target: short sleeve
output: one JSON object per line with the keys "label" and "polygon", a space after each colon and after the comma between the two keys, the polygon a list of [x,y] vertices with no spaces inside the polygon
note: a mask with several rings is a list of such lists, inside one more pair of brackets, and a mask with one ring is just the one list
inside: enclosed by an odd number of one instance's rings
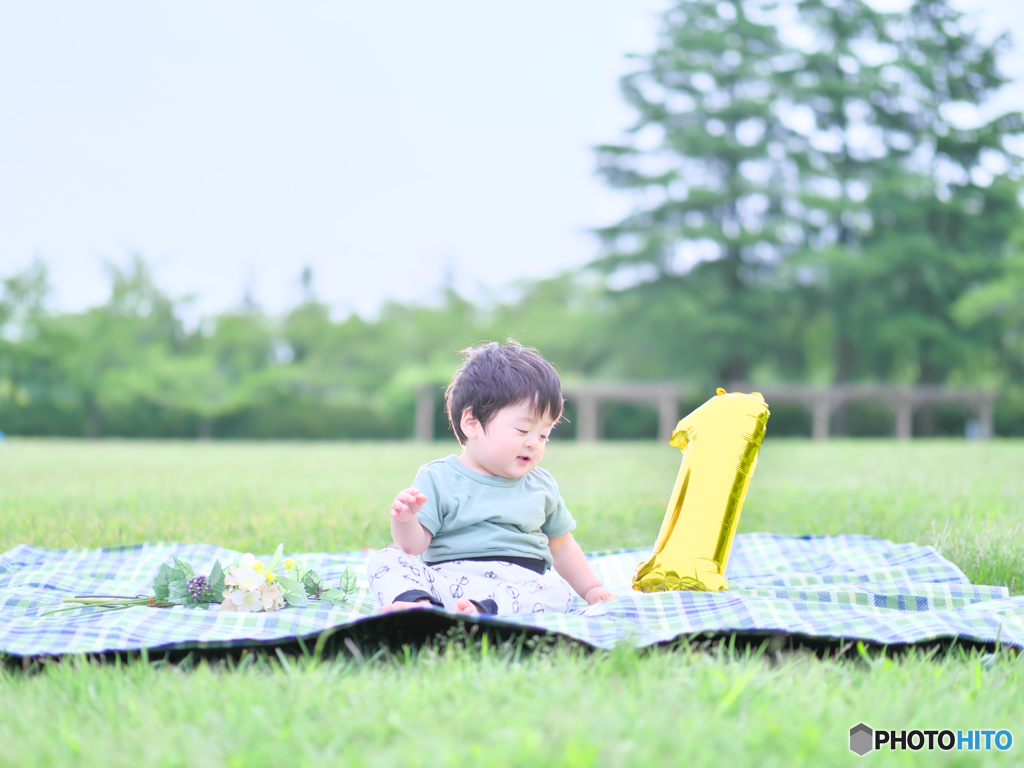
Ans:
{"label": "short sleeve", "polygon": [[561,496],[559,495],[553,511],[547,515],[546,520],[542,528],[543,533],[550,538],[561,536],[571,532],[576,527],[576,523],[572,516],[569,512]]}
{"label": "short sleeve", "polygon": [[432,536],[436,536],[441,527],[443,519],[443,513],[439,505],[440,495],[437,474],[427,465],[423,465],[417,473],[412,486],[428,497],[427,501],[418,513],[418,521],[430,532]]}

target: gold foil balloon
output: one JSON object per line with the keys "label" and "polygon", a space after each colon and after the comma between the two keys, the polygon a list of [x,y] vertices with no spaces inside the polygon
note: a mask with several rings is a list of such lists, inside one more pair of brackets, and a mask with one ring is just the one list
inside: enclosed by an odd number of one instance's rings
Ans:
{"label": "gold foil balloon", "polygon": [[682,462],[651,558],[638,566],[633,582],[634,589],[646,592],[674,590],[726,590],[727,583],[724,575],[745,498],[765,433],[769,410],[761,394],[728,393],[718,388],[717,395],[681,420],[674,431],[670,443],[683,451]]}

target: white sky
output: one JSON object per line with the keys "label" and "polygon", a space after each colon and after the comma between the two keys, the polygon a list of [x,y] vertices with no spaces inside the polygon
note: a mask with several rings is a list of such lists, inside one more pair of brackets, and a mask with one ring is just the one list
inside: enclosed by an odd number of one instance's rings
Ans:
{"label": "white sky", "polygon": [[[647,52],[654,44],[655,16],[666,0],[524,0],[501,3],[455,0],[313,1],[292,5],[255,0],[114,2],[107,0],[0,0],[0,277],[28,265],[37,254],[50,265],[57,307],[72,309],[100,302],[108,292],[102,262],[126,263],[128,253],[138,250],[154,265],[158,282],[173,295],[199,293],[198,313],[238,305],[247,284],[263,307],[278,312],[299,300],[299,273],[306,263],[315,269],[317,295],[339,308],[371,315],[385,297],[430,301],[448,271],[459,289],[474,297],[519,278],[544,276],[590,261],[597,250],[588,228],[612,222],[631,206],[624,194],[606,189],[594,175],[593,144],[614,140],[633,118],[618,94],[617,77],[630,69],[625,52]],[[975,12],[987,37],[1007,27],[1024,42],[1024,2],[960,0],[958,7]],[[995,109],[1024,108],[1024,85],[1014,85],[999,97]],[[1024,49],[1004,61],[1005,71],[1024,80]]]}

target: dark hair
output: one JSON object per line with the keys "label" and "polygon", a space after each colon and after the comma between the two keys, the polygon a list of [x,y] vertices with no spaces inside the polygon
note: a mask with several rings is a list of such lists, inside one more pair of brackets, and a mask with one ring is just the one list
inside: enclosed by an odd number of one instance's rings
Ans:
{"label": "dark hair", "polygon": [[564,405],[559,378],[553,366],[534,349],[522,346],[513,339],[508,339],[506,346],[491,342],[462,350],[463,364],[454,375],[445,392],[446,408],[450,423],[460,443],[464,445],[467,439],[461,427],[462,413],[468,407],[484,429],[499,410],[507,406],[523,402],[530,402],[539,414],[551,414],[555,423],[562,417]]}

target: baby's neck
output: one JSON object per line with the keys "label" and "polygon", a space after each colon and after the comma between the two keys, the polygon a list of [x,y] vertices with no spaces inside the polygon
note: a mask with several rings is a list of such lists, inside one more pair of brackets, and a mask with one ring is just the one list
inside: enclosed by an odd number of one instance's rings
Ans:
{"label": "baby's neck", "polygon": [[463,453],[457,457],[458,461],[464,466],[469,469],[480,474],[491,476],[498,476],[492,472],[478,462],[472,455],[468,448],[464,448]]}

